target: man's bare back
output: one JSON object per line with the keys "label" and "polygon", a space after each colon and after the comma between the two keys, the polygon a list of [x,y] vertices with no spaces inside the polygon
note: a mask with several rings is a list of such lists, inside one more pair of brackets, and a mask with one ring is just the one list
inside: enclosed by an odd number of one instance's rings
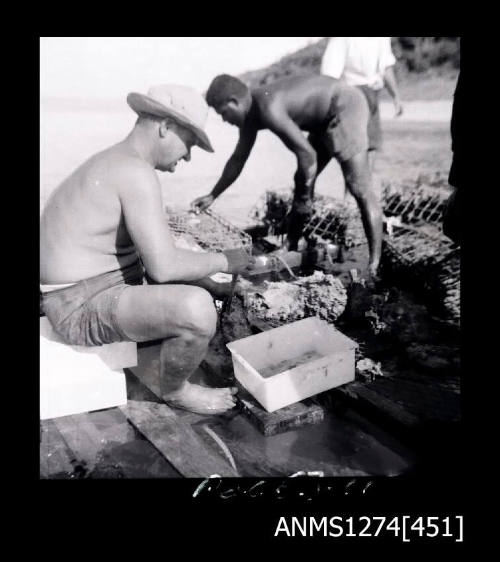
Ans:
{"label": "man's bare back", "polygon": [[271,84],[252,89],[252,97],[258,108],[257,112],[252,114],[252,119],[248,122],[255,122],[255,118],[261,121],[263,127],[273,126],[273,112],[286,111],[287,114],[301,130],[312,131],[324,126],[335,92],[339,89],[339,81],[326,76],[317,75],[295,76],[282,79]]}
{"label": "man's bare back", "polygon": [[118,187],[134,169],[148,166],[128,147],[120,143],[93,156],[83,164],[55,190],[49,199],[41,217],[40,236],[40,282],[46,284],[72,283],[124,267],[139,259],[136,250],[124,223]]}

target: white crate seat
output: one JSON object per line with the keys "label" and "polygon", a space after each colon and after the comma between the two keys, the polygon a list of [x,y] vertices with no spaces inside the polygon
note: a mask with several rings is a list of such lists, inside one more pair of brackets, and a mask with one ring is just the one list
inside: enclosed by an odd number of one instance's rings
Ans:
{"label": "white crate seat", "polygon": [[86,412],[123,405],[127,402],[126,382],[123,368],[137,365],[137,344],[133,342],[120,342],[99,346],[86,347],[66,344],[54,331],[47,317],[40,317],[40,419],[45,419]]}

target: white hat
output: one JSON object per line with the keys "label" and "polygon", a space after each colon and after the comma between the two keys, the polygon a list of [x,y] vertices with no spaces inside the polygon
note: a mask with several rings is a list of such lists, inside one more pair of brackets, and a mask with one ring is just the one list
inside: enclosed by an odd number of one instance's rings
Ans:
{"label": "white hat", "polygon": [[138,114],[149,114],[161,117],[171,117],[180,125],[192,131],[196,137],[198,145],[203,149],[210,152],[214,151],[209,139],[203,129],[205,125],[208,113],[208,105],[200,93],[189,87],[179,85],[169,84],[152,86],[146,95],[138,93],[129,93],[127,97],[127,103]]}

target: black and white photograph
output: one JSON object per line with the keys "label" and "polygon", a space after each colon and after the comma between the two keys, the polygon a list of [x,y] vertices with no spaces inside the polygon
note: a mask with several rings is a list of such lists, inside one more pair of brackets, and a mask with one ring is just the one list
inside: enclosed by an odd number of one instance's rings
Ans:
{"label": "black and white photograph", "polygon": [[[460,37],[40,37],[40,387],[40,480],[123,479],[194,479],[193,491],[208,479],[305,479],[401,477],[451,470],[460,449],[461,411],[460,251],[461,235],[459,189],[463,181],[461,55]],[[281,521],[276,533],[289,534],[288,522]]]}

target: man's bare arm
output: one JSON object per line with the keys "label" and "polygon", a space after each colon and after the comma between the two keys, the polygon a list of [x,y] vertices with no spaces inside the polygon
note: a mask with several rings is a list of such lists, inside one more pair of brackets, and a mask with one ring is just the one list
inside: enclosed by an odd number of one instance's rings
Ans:
{"label": "man's bare arm", "polygon": [[206,289],[215,299],[222,300],[230,295],[231,282],[217,282],[209,277],[200,280],[188,282],[186,283],[188,284],[200,287]]}
{"label": "man's bare arm", "polygon": [[218,196],[222,193],[238,178],[248,158],[255,143],[257,132],[254,128],[247,127],[240,130],[239,140],[235,149],[225,166],[221,177],[212,190],[211,194],[215,200]]}
{"label": "man's bare arm", "polygon": [[269,108],[269,112],[266,116],[266,123],[271,131],[273,131],[296,156],[298,164],[298,168],[294,177],[295,183],[295,198],[296,202],[305,201],[309,199],[316,179],[317,167],[317,157],[316,152],[304,135],[302,131],[296,123],[289,117],[284,108],[279,106]]}
{"label": "man's bare arm", "polygon": [[287,147],[295,153],[298,163],[298,168],[294,177],[295,187],[292,208],[288,216],[287,237],[286,245],[289,250],[296,250],[299,240],[302,235],[303,229],[311,210],[313,191],[317,173],[317,153],[305,137],[302,131],[294,121],[288,116],[283,108],[277,107],[273,112],[272,108],[267,117],[267,123],[270,130],[277,134]]}
{"label": "man's bare arm", "polygon": [[161,283],[177,281],[192,281],[201,279],[220,271],[228,271],[228,261],[225,255],[220,253],[201,253],[176,248],[163,208],[159,181],[154,170],[144,165],[126,168],[121,175],[118,189],[121,205],[126,227],[137,250],[140,255],[148,275],[155,281]]}

